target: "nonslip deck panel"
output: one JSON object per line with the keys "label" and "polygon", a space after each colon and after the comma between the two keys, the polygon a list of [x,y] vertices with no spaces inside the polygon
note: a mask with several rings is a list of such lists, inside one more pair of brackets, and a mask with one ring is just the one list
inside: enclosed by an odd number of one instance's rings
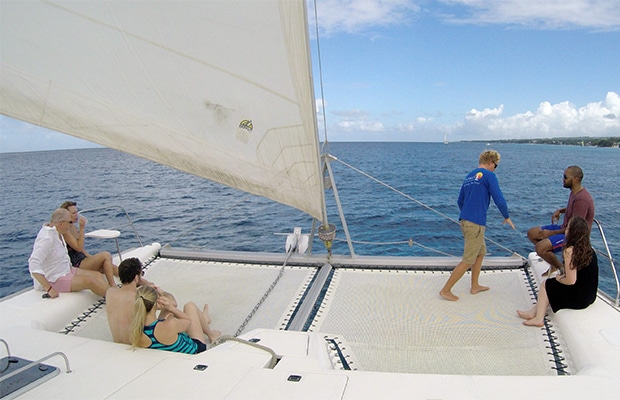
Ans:
{"label": "nonslip deck panel", "polygon": [[490,291],[473,295],[469,293],[469,274],[459,281],[453,290],[461,299],[457,302],[448,302],[437,295],[450,273],[430,272],[337,269],[325,298],[310,330],[318,332],[336,332],[345,339],[359,362],[358,369],[379,371],[433,374],[520,375],[555,375],[553,357],[547,354],[547,337],[541,329],[523,326],[515,310],[531,308],[531,293],[526,284],[524,272],[517,270],[484,272],[480,279],[481,283],[492,287]]}
{"label": "nonslip deck panel", "polygon": [[[390,372],[495,375],[555,375],[553,357],[549,353],[547,337],[542,329],[524,327],[515,310],[529,308],[532,304],[532,295],[524,270],[501,270],[483,271],[480,282],[491,287],[490,291],[473,295],[469,293],[469,273],[454,287],[454,293],[462,298],[457,302],[449,302],[440,298],[437,294],[450,272],[336,268],[327,281],[317,304],[309,305],[317,310],[305,328],[310,331],[336,334],[348,344],[345,350],[357,362],[356,369]],[[213,328],[232,336],[255,309],[255,313],[245,326],[243,333],[256,328],[285,329],[317,272],[316,267],[285,267],[284,273],[260,306],[256,308],[279,274],[283,266],[228,263],[160,258],[149,266],[146,277],[175,295],[180,307],[187,301],[193,301],[200,307],[208,303]],[[99,310],[84,320],[75,330],[77,335],[111,341],[105,310]]]}
{"label": "nonslip deck panel", "polygon": [[[281,265],[261,265],[239,264],[159,258],[148,266],[144,277],[174,295],[181,310],[186,302],[193,301],[201,310],[205,304],[209,304],[209,314],[212,320],[211,327],[227,335],[234,335],[257,305],[276,279],[282,267]],[[241,332],[246,332],[256,328],[279,329],[286,325],[287,319],[318,268],[286,267],[282,276]],[[100,311],[91,314],[78,326],[74,328],[74,333],[79,336],[112,341],[104,308]]]}

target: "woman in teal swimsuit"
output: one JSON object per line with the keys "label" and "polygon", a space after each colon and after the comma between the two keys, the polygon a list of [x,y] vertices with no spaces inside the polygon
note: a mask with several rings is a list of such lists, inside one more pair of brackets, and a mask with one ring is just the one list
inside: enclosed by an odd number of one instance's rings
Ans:
{"label": "woman in teal swimsuit", "polygon": [[[134,315],[131,327],[130,338],[132,347],[150,348],[192,354],[200,353],[206,350],[205,334],[211,342],[220,336],[220,332],[211,329],[207,305],[201,313],[197,307],[192,301],[184,305],[183,312],[170,303],[167,297],[159,296],[157,292],[153,287],[144,285],[138,288],[133,310]],[[172,315],[165,319],[158,319],[156,314],[157,310],[166,311]]]}

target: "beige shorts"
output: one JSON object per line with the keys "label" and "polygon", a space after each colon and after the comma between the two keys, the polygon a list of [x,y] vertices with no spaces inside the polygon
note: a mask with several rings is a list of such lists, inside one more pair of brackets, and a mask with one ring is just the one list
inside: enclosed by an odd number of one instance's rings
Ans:
{"label": "beige shorts", "polygon": [[465,264],[472,265],[478,256],[486,254],[485,233],[485,227],[466,220],[461,220],[460,223],[461,229],[464,239],[464,244],[463,261]]}

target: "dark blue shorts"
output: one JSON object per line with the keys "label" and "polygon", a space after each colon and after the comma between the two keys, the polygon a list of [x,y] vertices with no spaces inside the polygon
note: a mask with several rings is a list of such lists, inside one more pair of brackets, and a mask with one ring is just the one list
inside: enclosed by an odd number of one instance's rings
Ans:
{"label": "dark blue shorts", "polygon": [[[565,239],[565,235],[563,234],[558,234],[551,236],[548,238],[551,242],[552,248],[554,252],[560,252],[562,251]],[[546,225],[541,227],[541,230],[558,230],[563,228],[559,225]]]}
{"label": "dark blue shorts", "polygon": [[196,343],[197,347],[197,350],[195,354],[197,354],[206,351],[206,344],[199,340],[194,338],[191,339]]}

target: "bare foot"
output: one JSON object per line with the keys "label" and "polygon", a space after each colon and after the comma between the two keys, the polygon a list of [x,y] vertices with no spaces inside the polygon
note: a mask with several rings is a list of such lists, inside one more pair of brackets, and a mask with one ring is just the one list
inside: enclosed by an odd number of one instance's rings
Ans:
{"label": "bare foot", "polygon": [[547,271],[540,275],[543,277],[546,277],[551,275],[556,271],[558,270],[554,268],[549,268]]}
{"label": "bare foot", "polygon": [[542,327],[544,326],[544,321],[538,320],[537,320],[534,318],[533,318],[523,322],[523,324],[527,326]]}
{"label": "bare foot", "polygon": [[518,314],[520,318],[527,320],[533,319],[535,316],[535,312],[534,314],[531,310],[529,311],[523,311],[517,310],[517,314]]}
{"label": "bare foot", "polygon": [[211,322],[210,318],[208,314],[208,304],[205,304],[203,308],[203,314],[206,320],[207,324],[210,324]]}
{"label": "bare foot", "polygon": [[449,291],[443,291],[443,290],[439,292],[440,296],[447,300],[452,301],[458,301],[459,299],[459,297],[454,295]]}
{"label": "bare foot", "polygon": [[477,286],[471,288],[470,292],[472,293],[470,294],[477,294],[477,293],[490,290],[490,288],[489,287],[477,285]]}
{"label": "bare foot", "polygon": [[211,343],[218,339],[221,335],[221,332],[216,330],[211,330],[207,335],[209,338]]}

